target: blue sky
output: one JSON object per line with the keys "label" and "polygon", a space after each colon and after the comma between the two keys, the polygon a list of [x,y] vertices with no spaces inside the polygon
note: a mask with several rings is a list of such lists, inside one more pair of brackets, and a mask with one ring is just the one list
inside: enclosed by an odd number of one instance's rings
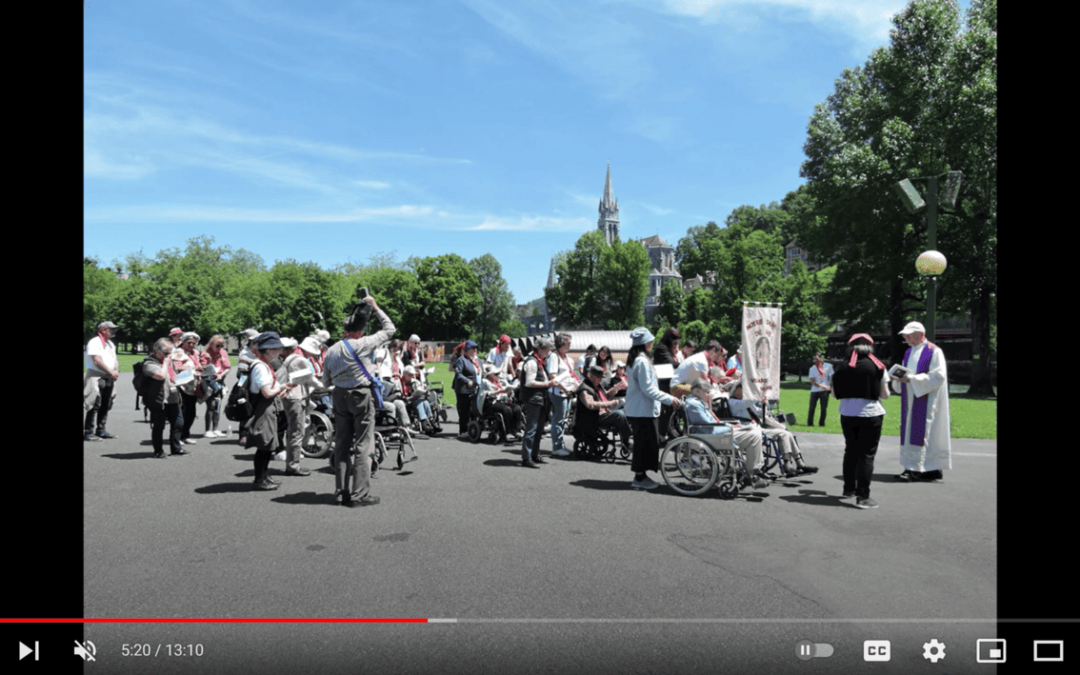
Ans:
{"label": "blue sky", "polygon": [[106,263],[140,250],[150,256],[200,235],[260,254],[267,264],[290,258],[330,268],[342,262],[364,263],[376,252],[423,256],[455,252],[468,260],[490,252],[502,263],[504,275],[519,304],[541,296],[551,256],[595,228],[609,160],[623,239],[659,235],[674,246],[690,226],[722,221],[739,204],[766,205],[798,187],[807,122],[845,67],[861,66],[874,48],[887,45],[891,17],[907,3],[900,0],[431,0],[281,2],[273,0],[158,1],[141,3],[88,0],[84,4],[84,250]]}

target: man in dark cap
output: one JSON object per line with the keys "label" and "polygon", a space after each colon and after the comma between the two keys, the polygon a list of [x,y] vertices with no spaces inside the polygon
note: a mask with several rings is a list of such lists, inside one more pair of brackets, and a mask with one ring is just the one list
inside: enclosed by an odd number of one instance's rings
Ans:
{"label": "man in dark cap", "polygon": [[586,379],[577,390],[577,406],[575,423],[589,429],[613,427],[619,435],[623,446],[629,449],[630,443],[630,429],[629,424],[622,410],[617,410],[618,400],[608,398],[600,383],[605,369],[599,364],[594,364],[587,369]]}
{"label": "man in dark cap", "polygon": [[[344,338],[328,349],[324,367],[323,381],[327,385],[333,385],[333,405],[336,443],[334,451],[335,463],[335,501],[340,504],[355,507],[379,504],[381,498],[370,495],[371,460],[374,446],[373,430],[375,421],[373,388],[378,382],[371,352],[391,341],[397,329],[390,319],[377,305],[373,297],[365,297],[344,321]],[[364,332],[369,318],[373,310],[382,327],[377,333],[364,337]]]}

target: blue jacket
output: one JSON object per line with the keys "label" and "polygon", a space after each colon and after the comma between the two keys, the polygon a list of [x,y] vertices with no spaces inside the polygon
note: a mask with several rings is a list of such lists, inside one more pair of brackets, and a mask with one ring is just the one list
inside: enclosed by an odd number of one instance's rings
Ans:
{"label": "blue jacket", "polygon": [[467,389],[471,381],[475,386],[469,393],[475,396],[478,392],[478,388],[481,381],[481,375],[470,360],[461,355],[454,365],[455,375],[452,386],[453,391],[458,394]]}
{"label": "blue jacket", "polygon": [[635,359],[627,374],[628,386],[626,393],[625,413],[626,417],[653,418],[659,417],[662,404],[670,405],[673,399],[670,395],[660,390],[654,368],[648,357],[643,354]]}

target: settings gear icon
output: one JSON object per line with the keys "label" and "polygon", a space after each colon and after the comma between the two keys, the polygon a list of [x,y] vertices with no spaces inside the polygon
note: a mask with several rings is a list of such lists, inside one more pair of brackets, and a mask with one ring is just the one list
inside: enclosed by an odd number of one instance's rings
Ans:
{"label": "settings gear icon", "polygon": [[923,645],[924,650],[923,654],[924,658],[936,664],[938,660],[945,658],[945,644],[940,642],[935,638]]}

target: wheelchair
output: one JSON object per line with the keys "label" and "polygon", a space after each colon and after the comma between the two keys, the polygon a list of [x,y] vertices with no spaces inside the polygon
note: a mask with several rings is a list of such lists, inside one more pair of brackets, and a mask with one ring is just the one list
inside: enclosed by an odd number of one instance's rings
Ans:
{"label": "wheelchair", "polygon": [[[452,407],[446,401],[444,395],[444,385],[440,382],[428,382],[427,385],[429,392],[429,402],[431,406],[433,414],[433,418],[440,418],[443,424],[448,423],[448,412]],[[429,375],[434,373],[434,368],[429,368],[424,372]]]}
{"label": "wheelchair", "polygon": [[679,494],[686,496],[700,496],[717,487],[723,499],[732,499],[737,495],[743,480],[748,475],[744,455],[740,450],[729,425],[723,423],[719,425],[688,425],[688,435],[673,438],[665,446],[660,457],[660,472],[666,484]]}
{"label": "wheelchair", "polygon": [[471,416],[466,428],[469,440],[474,443],[478,442],[483,434],[488,434],[488,442],[493,445],[501,441],[505,442],[507,438],[507,431],[502,416],[495,411],[492,407],[485,402],[484,411],[479,411],[477,405],[476,398],[472,396],[470,408]]}
{"label": "wheelchair", "polygon": [[[584,458],[593,458],[612,463],[616,461],[616,452],[624,459],[629,459],[630,455],[629,447],[623,445],[615,429],[611,427],[603,427],[598,424],[595,429],[587,429],[582,423],[566,428],[575,438],[572,451],[576,456]],[[566,417],[572,417],[569,413]]]}
{"label": "wheelchair", "polygon": [[[374,453],[372,471],[373,475],[389,455],[389,449],[396,449],[397,467],[399,471],[405,463],[415,461],[419,459],[414,447],[409,429],[398,424],[393,407],[385,407],[375,410],[375,427],[373,432],[375,449]],[[413,457],[405,460],[407,447]]]}

